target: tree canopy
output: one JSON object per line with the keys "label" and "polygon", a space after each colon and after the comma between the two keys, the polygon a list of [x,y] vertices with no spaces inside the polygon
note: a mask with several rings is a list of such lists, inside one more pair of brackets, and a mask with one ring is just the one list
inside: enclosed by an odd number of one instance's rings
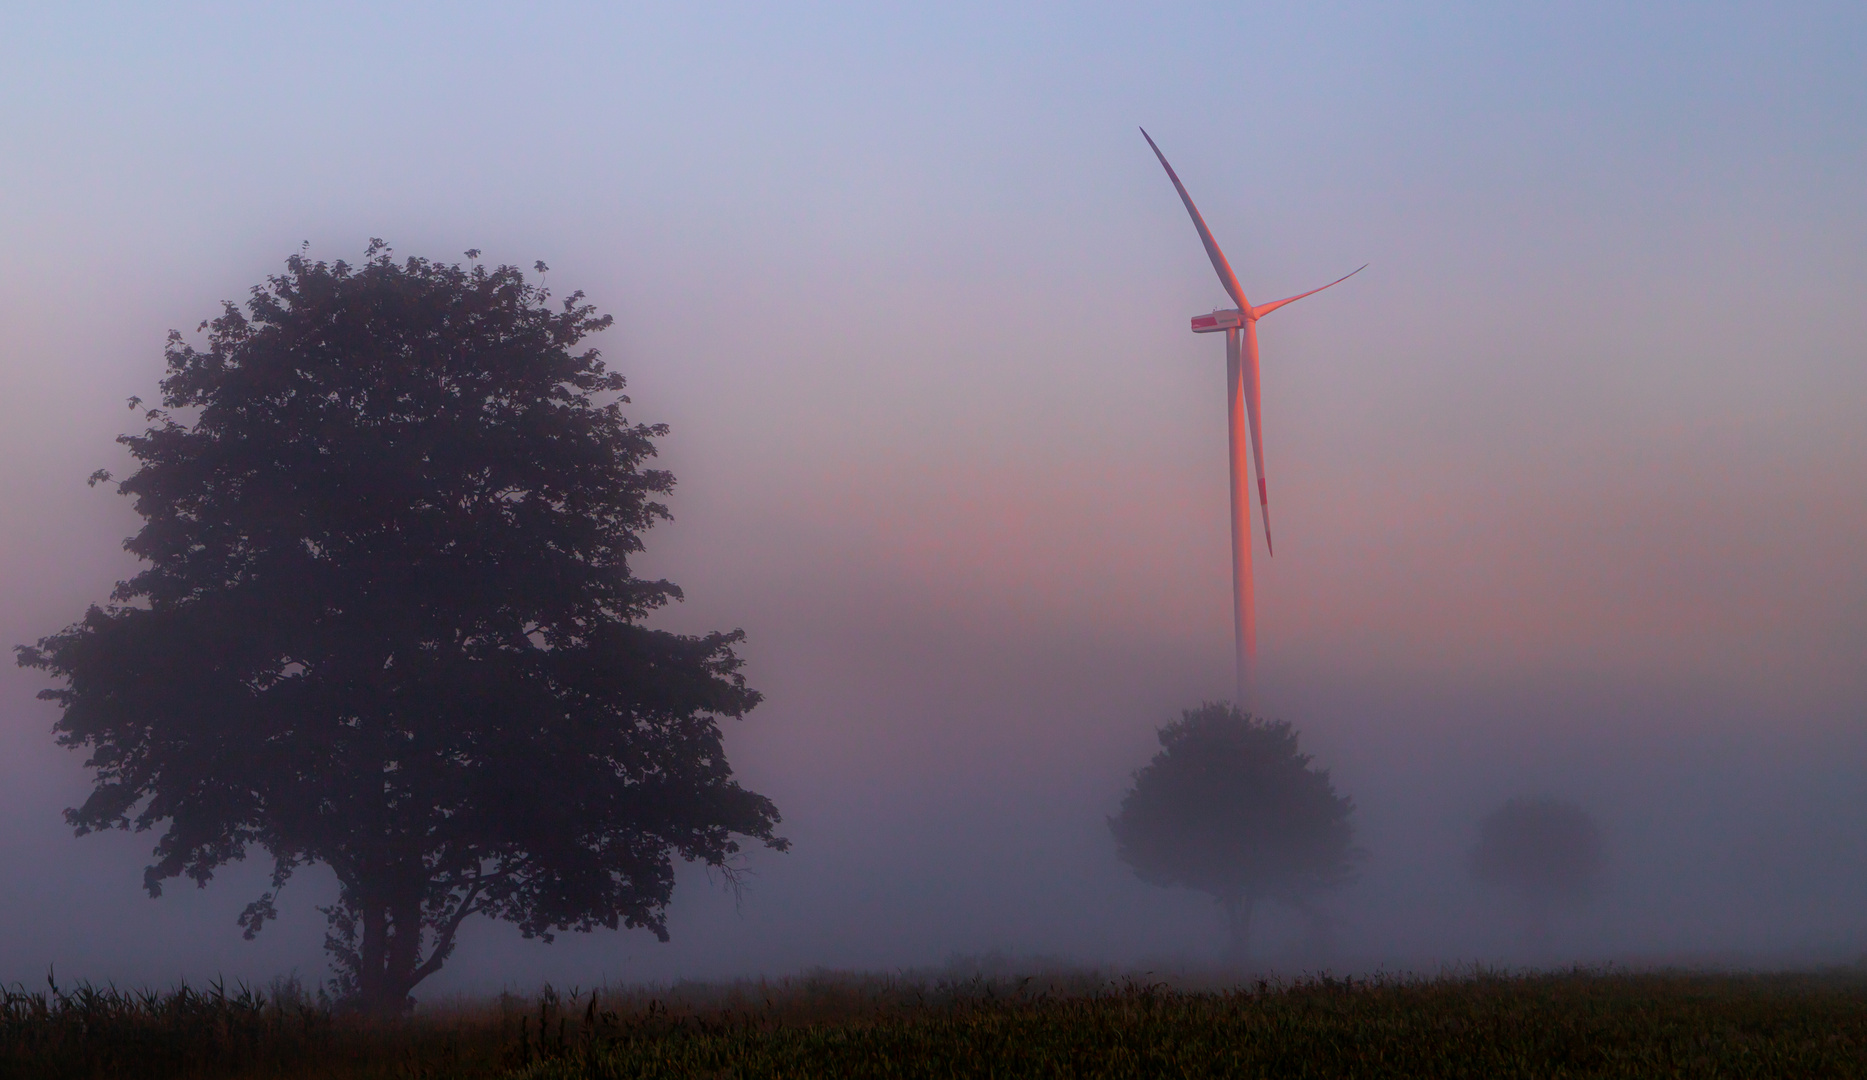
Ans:
{"label": "tree canopy", "polygon": [[1137,774],[1117,816],[1108,820],[1121,857],[1141,880],[1157,885],[1187,887],[1213,895],[1227,912],[1231,932],[1230,955],[1241,962],[1247,956],[1251,911],[1259,899],[1274,898],[1299,903],[1348,881],[1354,858],[1351,799],[1337,795],[1326,771],[1311,766],[1311,757],[1298,751],[1298,736],[1287,722],[1259,720],[1228,703],[1206,703],[1159,730],[1160,752]]}
{"label": "tree canopy", "polygon": [[578,292],[558,302],[516,268],[396,259],[376,240],[360,265],[287,259],[286,269],[203,325],[204,349],[170,333],[162,408],[147,410],[147,430],[120,439],[141,467],[119,484],[145,522],[125,547],[148,565],[72,626],[17,650],[20,663],[55,676],[59,742],[88,751],[95,789],[67,818],[77,831],[162,828],[143,881],[152,896],[179,875],[202,884],[254,844],[274,856],[273,887],[241,916],[249,938],[274,914],[277,891],[300,865],[327,863],[341,884],[326,938],[341,989],[374,1010],[404,1009],[411,989],[445,963],[463,920],[484,913],[549,941],[556,931],[640,926],[665,941],[675,855],[733,872],[740,836],[783,850],[775,805],[734,782],[718,726],[760,702],[741,675],[737,632],[685,636],[643,626],[644,617],[682,595],[671,582],[635,578],[630,567],[675,481],[647,464],[664,429],[625,419],[624,379],[580,340],[611,325]]}
{"label": "tree canopy", "polygon": [[1478,881],[1510,891],[1530,912],[1529,936],[1534,939],[1547,935],[1547,922],[1555,909],[1585,901],[1598,883],[1606,863],[1602,834],[1591,816],[1577,804],[1551,797],[1510,799],[1486,816],[1480,824],[1479,838],[1470,855],[1470,869]]}

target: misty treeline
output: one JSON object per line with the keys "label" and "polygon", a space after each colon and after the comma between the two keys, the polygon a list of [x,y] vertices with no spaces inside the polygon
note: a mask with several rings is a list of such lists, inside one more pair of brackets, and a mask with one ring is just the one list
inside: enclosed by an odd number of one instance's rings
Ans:
{"label": "misty treeline", "polygon": [[[124,546],[145,565],[73,625],[17,649],[19,663],[52,677],[58,742],[87,752],[94,788],[65,818],[75,830],[160,830],[143,883],[152,897],[182,876],[200,885],[255,846],[273,857],[271,884],[239,917],[249,939],[276,917],[280,892],[300,867],[322,863],[336,875],[338,897],[324,912],[337,997],[371,1013],[407,1011],[414,988],[445,965],[465,920],[487,915],[547,941],[562,931],[643,927],[664,940],[677,856],[735,877],[743,840],[785,851],[776,805],[735,782],[719,726],[759,705],[735,651],[741,631],[681,635],[644,626],[646,617],[682,595],[673,582],[636,578],[629,562],[666,509],[674,477],[649,465],[665,427],[627,420],[624,379],[582,340],[612,324],[578,293],[556,300],[517,268],[396,258],[375,240],[359,265],[288,258],[285,269],[202,325],[202,347],[170,333],[160,408],[130,400],[147,427],[119,439],[138,467],[116,485],[144,521]],[[1161,748],[1109,822],[1121,856],[1144,881],[1209,892],[1229,917],[1228,961],[1247,961],[1253,909],[1267,899],[1297,906],[1321,940],[1331,928],[1319,898],[1354,878],[1353,805],[1299,749],[1296,731],[1222,703],[1202,706],[1160,730]],[[1536,935],[1559,906],[1582,898],[1601,871],[1600,836],[1576,807],[1511,802],[1484,824],[1472,871],[1518,898]]]}
{"label": "misty treeline", "polygon": [[[1122,859],[1140,880],[1156,885],[1186,887],[1211,895],[1225,912],[1229,936],[1222,956],[1234,966],[1249,962],[1252,913],[1263,900],[1278,900],[1300,911],[1308,926],[1306,946],[1312,954],[1327,952],[1334,928],[1320,898],[1354,880],[1354,864],[1367,854],[1353,843],[1352,799],[1337,793],[1329,775],[1299,749],[1298,733],[1287,723],[1255,717],[1230,703],[1208,703],[1159,729],[1160,753],[1134,775],[1134,784],[1108,823]],[[1468,862],[1476,880],[1507,891],[1527,916],[1526,937],[1533,945],[1547,941],[1556,913],[1585,901],[1601,877],[1606,860],[1600,831],[1586,811],[1569,802],[1545,796],[1511,799],[1484,818]]]}

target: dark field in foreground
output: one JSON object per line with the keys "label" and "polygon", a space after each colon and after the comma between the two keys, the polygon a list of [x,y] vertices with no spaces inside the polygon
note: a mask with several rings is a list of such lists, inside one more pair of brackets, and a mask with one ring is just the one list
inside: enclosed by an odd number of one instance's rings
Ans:
{"label": "dark field in foreground", "polygon": [[435,1010],[404,1022],[377,1022],[335,1014],[294,994],[192,992],[135,995],[93,990],[7,994],[0,1036],[0,1077],[449,1077],[480,1078],[993,1076],[998,1077],[1316,1076],[1403,1077],[1867,1076],[1867,976],[1860,971],[1776,975],[1578,973],[1302,981],[1213,991],[1064,974],[1022,979],[916,980],[822,974],[794,980],[565,995]]}

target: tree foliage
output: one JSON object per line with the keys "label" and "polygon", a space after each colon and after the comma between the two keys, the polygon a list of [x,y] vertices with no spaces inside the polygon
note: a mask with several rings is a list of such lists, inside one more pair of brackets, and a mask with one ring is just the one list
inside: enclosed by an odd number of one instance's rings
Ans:
{"label": "tree foliage", "polygon": [[1470,855],[1470,869],[1477,880],[1510,891],[1532,911],[1532,937],[1542,933],[1542,922],[1553,908],[1585,900],[1598,883],[1605,866],[1605,849],[1601,833],[1591,816],[1576,804],[1551,797],[1511,799],[1492,812],[1480,823],[1479,838]]}
{"label": "tree foliage", "polygon": [[125,547],[148,564],[75,625],[18,650],[20,663],[57,677],[58,741],[88,751],[95,789],[67,818],[77,831],[163,828],[144,882],[152,896],[179,875],[201,883],[256,844],[275,858],[274,886],[241,916],[249,938],[274,914],[276,893],[299,865],[327,863],[342,886],[326,935],[342,987],[372,1009],[403,1009],[411,989],[445,962],[463,920],[484,913],[549,941],[555,931],[641,926],[665,941],[675,855],[731,871],[740,835],[783,850],[775,805],[734,782],[718,724],[757,705],[733,649],[740,632],[683,636],[643,626],[644,617],[681,595],[671,582],[637,579],[629,568],[674,481],[646,464],[664,428],[627,421],[623,379],[579,341],[611,324],[577,293],[557,303],[516,268],[395,259],[375,240],[361,265],[288,259],[285,270],[209,323],[203,350],[170,333],[162,408],[147,411],[148,429],[120,439],[141,466],[118,486],[145,521]]}
{"label": "tree foliage", "polygon": [[1257,719],[1228,703],[1206,703],[1159,730],[1160,752],[1137,774],[1117,816],[1108,820],[1121,857],[1141,880],[1157,885],[1187,887],[1213,895],[1229,915],[1232,958],[1245,959],[1252,907],[1261,899],[1274,898],[1300,904],[1349,880],[1354,859],[1351,799],[1336,794],[1326,769],[1313,768],[1310,756],[1299,752],[1297,735],[1287,722]]}

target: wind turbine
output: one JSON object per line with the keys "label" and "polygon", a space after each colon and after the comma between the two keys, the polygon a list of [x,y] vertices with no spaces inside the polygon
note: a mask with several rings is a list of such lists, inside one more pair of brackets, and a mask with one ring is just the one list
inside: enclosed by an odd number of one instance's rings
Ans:
{"label": "wind turbine", "polygon": [[1256,626],[1252,576],[1248,493],[1245,487],[1245,423],[1248,419],[1250,445],[1268,554],[1274,554],[1269,521],[1260,421],[1259,351],[1256,330],[1257,320],[1277,309],[1333,286],[1366,268],[1367,264],[1330,284],[1256,307],[1249,303],[1228,262],[1180,180],[1151,137],[1142,129],[1143,135],[1168,174],[1188,212],[1220,282],[1237,307],[1191,318],[1193,333],[1226,333],[1228,419],[1237,700],[1239,708],[1249,708],[1256,651]]}

